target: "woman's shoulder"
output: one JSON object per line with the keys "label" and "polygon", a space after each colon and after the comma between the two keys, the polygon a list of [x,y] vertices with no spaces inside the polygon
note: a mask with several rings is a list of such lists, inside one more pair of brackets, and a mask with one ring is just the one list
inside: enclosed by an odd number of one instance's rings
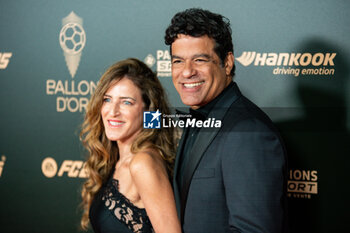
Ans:
{"label": "woman's shoulder", "polygon": [[130,162],[129,167],[131,175],[134,176],[137,174],[141,174],[146,175],[150,173],[153,173],[165,169],[165,164],[160,155],[159,152],[153,149],[148,149],[137,152],[136,154],[135,154]]}

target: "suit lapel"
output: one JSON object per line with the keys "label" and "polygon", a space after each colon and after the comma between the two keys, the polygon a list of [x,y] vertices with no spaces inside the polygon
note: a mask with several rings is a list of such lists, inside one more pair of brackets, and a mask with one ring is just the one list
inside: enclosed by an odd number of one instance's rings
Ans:
{"label": "suit lapel", "polygon": [[184,217],[184,213],[187,199],[187,196],[189,188],[192,178],[193,174],[199,163],[205,151],[219,131],[219,129],[214,129],[203,132],[199,132],[199,133],[192,149],[189,156],[191,156],[189,159],[188,165],[186,167],[184,171],[184,179],[183,186],[181,189],[181,214],[182,218]]}
{"label": "suit lapel", "polygon": [[[221,128],[213,128],[211,129],[201,129],[190,153],[188,156],[190,156],[188,164],[184,171],[184,181],[183,186],[181,189],[181,221],[183,221],[184,213],[190,184],[194,173],[200,161],[208,147],[217,134]],[[216,109],[210,112],[208,118],[214,118],[221,121],[223,124],[223,119],[228,109],[235,100],[241,95],[238,88],[235,83],[225,94],[216,105],[214,108],[220,106],[220,109]],[[180,151],[178,150],[177,159],[178,161],[179,153],[182,153],[182,146]],[[183,142],[179,145],[183,146]]]}
{"label": "suit lapel", "polygon": [[186,135],[186,130],[188,129],[184,129],[180,140],[177,149],[176,154],[174,167],[173,182],[174,195],[175,197],[177,212],[180,220],[181,209],[181,205],[179,189],[177,181],[177,178],[179,166],[180,156],[182,156],[182,153],[184,145],[184,139]]}

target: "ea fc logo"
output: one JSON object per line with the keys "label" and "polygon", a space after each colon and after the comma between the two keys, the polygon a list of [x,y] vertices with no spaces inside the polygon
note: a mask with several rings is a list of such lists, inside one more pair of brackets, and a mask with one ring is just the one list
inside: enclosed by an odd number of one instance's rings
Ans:
{"label": "ea fc logo", "polygon": [[143,117],[143,127],[146,129],[157,129],[161,128],[160,119],[161,114],[158,109],[157,111],[145,111]]}
{"label": "ea fc logo", "polygon": [[46,177],[51,178],[55,176],[58,169],[57,163],[56,162],[53,158],[49,157],[48,157],[43,160],[41,167],[43,173]]}

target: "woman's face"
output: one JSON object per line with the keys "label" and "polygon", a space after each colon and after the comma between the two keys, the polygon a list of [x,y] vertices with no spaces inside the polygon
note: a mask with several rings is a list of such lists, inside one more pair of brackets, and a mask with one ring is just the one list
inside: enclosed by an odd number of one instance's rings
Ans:
{"label": "woman's face", "polygon": [[136,86],[127,78],[123,78],[112,85],[106,92],[104,96],[103,104],[101,109],[101,113],[106,135],[109,140],[113,141],[117,141],[125,143],[132,143],[136,137],[141,131],[142,127],[144,104],[142,98],[140,89]]}

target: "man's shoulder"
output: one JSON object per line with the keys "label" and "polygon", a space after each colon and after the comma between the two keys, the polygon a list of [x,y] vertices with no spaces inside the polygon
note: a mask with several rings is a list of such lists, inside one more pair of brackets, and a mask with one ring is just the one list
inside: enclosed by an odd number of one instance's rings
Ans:
{"label": "man's shoulder", "polygon": [[267,114],[260,108],[255,104],[247,98],[242,95],[231,104],[226,113],[224,118],[222,127],[227,130],[231,129],[250,130],[255,130],[274,131],[276,130],[271,120]]}

